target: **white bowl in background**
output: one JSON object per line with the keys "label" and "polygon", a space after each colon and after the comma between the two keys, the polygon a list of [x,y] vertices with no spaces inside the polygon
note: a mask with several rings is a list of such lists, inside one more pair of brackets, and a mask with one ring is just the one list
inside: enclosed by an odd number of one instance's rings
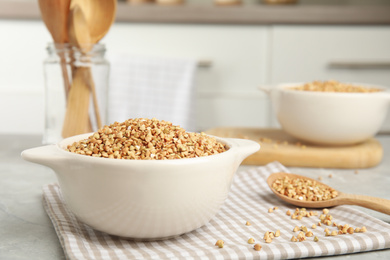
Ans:
{"label": "white bowl in background", "polygon": [[86,138],[92,134],[84,134],[65,139],[58,144],[29,149],[22,152],[23,159],[50,167],[55,171],[64,198],[69,208],[79,220],[98,230],[114,235],[139,239],[160,239],[179,235],[193,230],[202,226],[215,216],[227,197],[235,172],[242,161],[251,154],[259,150],[260,145],[254,141],[239,139],[215,138],[219,141],[227,145],[229,150],[219,154],[197,158],[166,160],[133,160],[98,158],[72,153],[65,150],[66,146],[76,141]]}
{"label": "white bowl in background", "polygon": [[367,93],[351,93],[304,91],[292,90],[291,87],[301,86],[304,83],[292,83],[269,87],[261,87],[259,88],[269,94],[273,108],[278,120],[284,131],[292,136],[301,140],[316,144],[325,145],[349,145],[365,141],[369,138],[375,136],[379,131],[386,117],[389,105],[390,97],[390,93],[383,87],[355,83],[352,85],[367,87],[373,87],[383,89],[383,91]]}

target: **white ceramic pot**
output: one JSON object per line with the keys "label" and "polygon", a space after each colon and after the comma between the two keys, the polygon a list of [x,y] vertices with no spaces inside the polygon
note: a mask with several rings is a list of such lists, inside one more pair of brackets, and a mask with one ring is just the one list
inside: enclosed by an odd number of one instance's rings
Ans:
{"label": "white ceramic pot", "polygon": [[366,84],[353,84],[359,86],[380,88],[384,91],[368,93],[345,93],[325,92],[303,91],[292,90],[289,88],[301,85],[304,83],[293,83],[291,84],[284,84],[273,87],[260,87],[260,89],[268,93],[270,97],[274,111],[283,130],[292,136],[301,140],[316,144],[325,145],[350,145],[364,141],[378,133],[386,117],[387,112],[390,99],[390,93],[386,92],[385,88],[377,86],[370,86]]}
{"label": "white ceramic pot", "polygon": [[114,235],[139,239],[157,239],[175,236],[191,231],[202,226],[215,216],[227,197],[235,172],[242,161],[251,154],[259,150],[260,145],[252,141],[240,139],[229,139],[215,138],[221,142],[227,144],[230,150],[216,155],[196,158],[168,160],[127,160],[100,158],[91,157],[68,152],[63,148],[76,141],[87,138],[90,134],[85,134],[65,139],[58,144],[29,149],[22,152],[23,159],[50,167],[55,171],[63,195],[67,205],[79,220],[98,230]]}

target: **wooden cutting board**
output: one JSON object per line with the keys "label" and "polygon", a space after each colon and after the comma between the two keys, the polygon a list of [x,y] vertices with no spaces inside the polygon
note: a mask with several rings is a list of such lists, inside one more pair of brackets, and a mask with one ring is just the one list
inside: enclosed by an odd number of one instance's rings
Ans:
{"label": "wooden cutting board", "polygon": [[381,162],[383,155],[383,149],[378,140],[372,138],[362,143],[349,146],[320,146],[307,143],[298,140],[290,136],[280,129],[248,128],[231,127],[220,127],[211,129],[205,132],[208,134],[221,137],[238,138],[250,139],[260,143],[261,147],[259,151],[245,159],[243,164],[250,165],[264,165],[270,162],[277,161],[286,166],[295,167],[332,168],[339,168],[352,169],[367,168],[375,166]]}

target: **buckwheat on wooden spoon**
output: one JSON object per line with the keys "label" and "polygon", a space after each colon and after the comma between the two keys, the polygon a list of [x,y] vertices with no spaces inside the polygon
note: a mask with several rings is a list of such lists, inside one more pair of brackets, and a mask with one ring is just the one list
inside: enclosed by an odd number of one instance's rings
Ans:
{"label": "buckwheat on wooden spoon", "polygon": [[297,206],[307,208],[326,208],[341,205],[355,205],[367,208],[390,215],[390,200],[362,195],[350,194],[343,193],[334,189],[333,188],[318,181],[310,178],[294,174],[280,172],[272,174],[267,178],[267,184],[278,197],[284,201]]}

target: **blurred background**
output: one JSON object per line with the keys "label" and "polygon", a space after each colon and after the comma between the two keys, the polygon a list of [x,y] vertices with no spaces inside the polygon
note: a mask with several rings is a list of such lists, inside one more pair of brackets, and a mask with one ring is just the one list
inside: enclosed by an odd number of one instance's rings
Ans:
{"label": "blurred background", "polygon": [[[106,59],[111,63],[111,71],[117,73],[121,63],[116,61],[118,57],[183,60],[193,63],[194,69],[189,77],[190,86],[186,85],[192,92],[191,104],[192,130],[200,131],[221,126],[277,127],[268,98],[258,87],[262,85],[270,86],[281,83],[332,79],[341,81],[374,84],[390,87],[390,0],[301,0],[288,4],[270,4],[265,1],[248,0],[227,6],[218,5],[212,0],[188,0],[176,5],[165,5],[157,3],[135,4],[130,1],[119,1],[115,23],[101,42],[107,47]],[[0,0],[0,133],[27,134],[42,134],[44,129],[44,90],[43,61],[47,58],[46,46],[52,39],[40,17],[37,0]],[[390,133],[390,119],[389,115],[381,131]],[[113,116],[110,121],[116,120]]]}

